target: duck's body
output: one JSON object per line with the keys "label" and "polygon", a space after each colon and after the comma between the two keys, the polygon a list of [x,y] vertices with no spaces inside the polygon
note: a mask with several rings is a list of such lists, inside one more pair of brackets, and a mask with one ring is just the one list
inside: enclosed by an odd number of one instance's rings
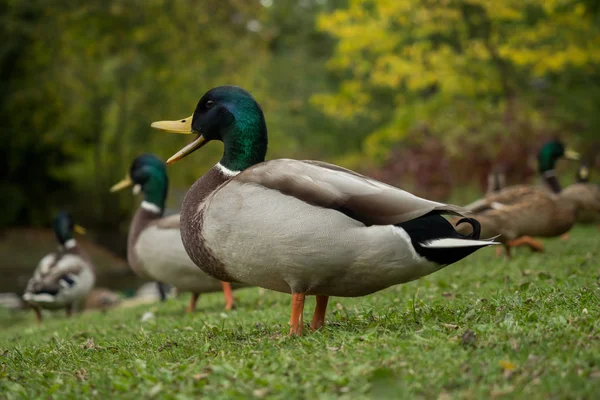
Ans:
{"label": "duck's body", "polygon": [[482,235],[492,234],[492,236],[501,235],[497,240],[506,243],[522,236],[543,237],[556,237],[566,232],[573,226],[576,217],[577,203],[561,194],[554,194],[543,188],[524,191],[517,196],[510,196],[513,188],[506,193],[500,191],[497,196],[489,196],[486,208],[482,205],[473,211],[482,226]]}
{"label": "duck's body", "polygon": [[553,237],[561,235],[569,231],[575,222],[577,213],[581,205],[581,201],[575,196],[571,196],[563,191],[554,171],[554,167],[557,160],[567,154],[569,158],[577,159],[577,154],[571,151],[566,151],[561,143],[556,141],[551,141],[544,145],[538,155],[540,177],[544,180],[542,185],[514,185],[486,195],[485,197],[464,207],[474,213],[474,217],[480,221],[483,235],[500,235],[498,239],[505,245],[506,252],[510,257],[510,247],[525,245],[536,251],[543,251],[543,245],[531,237]]}
{"label": "duck's body", "polygon": [[461,259],[478,249],[494,243],[479,240],[478,221],[467,219],[474,231],[472,235],[459,235],[439,213],[461,213],[458,207],[432,202],[337,166],[316,161],[278,160],[264,162],[267,144],[266,124],[260,107],[248,92],[236,87],[226,86],[213,89],[202,97],[192,117],[177,121],[165,121],[153,124],[155,128],[182,133],[199,132],[197,139],[177,153],[169,162],[182,158],[212,139],[224,141],[224,155],[220,162],[191,187],[183,202],[181,220],[183,244],[191,259],[206,272],[222,280],[242,282],[292,294],[291,334],[302,333],[302,312],[305,295],[317,295],[317,306],[311,326],[315,330],[323,325],[328,296],[360,296],[424,276]]}
{"label": "duck's body", "polygon": [[128,238],[128,261],[132,269],[140,276],[174,286],[180,292],[191,292],[192,296],[187,311],[194,311],[199,294],[219,291],[223,290],[226,298],[226,309],[231,309],[233,305],[233,297],[230,284],[222,282],[206,274],[192,262],[186,252],[182,242],[180,228],[180,214],[163,217],[168,188],[168,180],[164,163],[153,155],[146,154],[136,158],[132,164],[128,178],[113,187],[113,192],[134,184],[134,192],[142,191],[145,197],[138,209],[131,223]]}
{"label": "duck's body", "polygon": [[130,265],[139,275],[171,285],[181,292],[204,293],[214,292],[222,290],[221,282],[203,273],[190,259],[185,251],[181,238],[180,227],[180,218],[179,214],[163,217],[156,213],[140,207],[137,211],[132,221],[128,237],[128,261]]}
{"label": "duck's body", "polygon": [[576,183],[568,186],[563,190],[563,195],[573,200],[578,200],[580,204],[577,214],[577,223],[593,223],[600,222],[600,184],[589,182],[589,168],[583,163],[578,169],[576,177]]}
{"label": "duck's body", "polygon": [[[326,163],[281,159],[262,163],[245,170],[219,187],[200,203],[193,186],[183,204],[183,241],[195,263],[221,279],[246,283],[285,293],[303,293],[307,295],[352,296],[366,295],[396,284],[410,281],[429,274],[457,260],[449,254],[439,264],[419,254],[402,223],[422,217],[430,212],[456,212],[457,208],[421,199],[393,187]],[[454,229],[442,217],[435,215],[427,218],[442,225],[435,227],[440,235],[455,233]],[[478,247],[463,248],[462,258]],[[203,181],[198,187],[206,187]]]}
{"label": "duck's body", "polygon": [[[60,243],[58,252],[47,254],[39,263],[32,278],[28,282],[23,298],[36,311],[37,319],[41,321],[40,308],[49,309],[66,309],[69,316],[74,307],[83,303],[94,286],[95,280],[95,269],[90,259],[84,251],[71,236],[72,223],[69,216],[61,213],[55,221],[55,230]],[[71,228],[61,227],[62,225],[66,226]],[[56,231],[62,229],[63,232]]]}

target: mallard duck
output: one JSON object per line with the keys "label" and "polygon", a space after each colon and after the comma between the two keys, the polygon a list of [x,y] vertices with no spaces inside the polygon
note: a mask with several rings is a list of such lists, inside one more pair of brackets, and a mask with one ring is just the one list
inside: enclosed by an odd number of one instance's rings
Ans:
{"label": "mallard duck", "polygon": [[323,162],[286,159],[264,161],[267,149],[267,127],[261,107],[247,91],[235,86],[221,86],[208,91],[199,101],[192,116],[176,121],[154,122],[152,127],[165,131],[197,135],[195,139],[166,162],[172,163],[188,155],[213,140],[224,142],[224,152],[221,161],[195,182],[186,195],[182,206],[181,229],[183,243],[192,260],[207,273],[221,280],[241,282],[292,295],[291,334],[300,335],[303,329],[302,316],[306,295],[317,295],[317,305],[311,324],[313,330],[323,326],[329,296],[363,296],[400,283],[411,281],[432,273],[467,256],[480,248],[495,244],[488,240],[479,240],[479,222],[466,217],[457,223],[468,223],[474,229],[471,235],[460,235],[440,213],[461,213],[459,207],[426,200],[344,168]]}
{"label": "mallard duck", "polygon": [[168,189],[168,179],[165,163],[152,154],[144,154],[133,160],[127,177],[110,189],[114,192],[133,186],[134,195],[143,191],[144,197],[131,223],[128,238],[128,261],[133,270],[140,276],[172,285],[180,291],[193,293],[187,311],[192,312],[195,308],[199,294],[223,290],[227,310],[233,309],[234,303],[231,284],[227,282],[222,282],[207,275],[190,260],[181,241],[179,214],[163,217]]}
{"label": "mallard duck", "polygon": [[[491,193],[485,197],[465,207],[481,222],[483,235],[499,235],[499,240],[504,244],[506,253],[510,258],[510,248],[525,245],[536,251],[544,251],[543,244],[532,237],[552,237],[559,236],[567,232],[575,223],[577,211],[584,207],[583,199],[564,192],[554,172],[554,168],[557,160],[564,156],[570,159],[578,159],[579,155],[574,151],[566,150],[559,141],[552,141],[545,144],[541,149],[538,155],[539,166],[538,170],[545,184],[541,186],[535,185],[518,185],[507,187],[497,192]],[[462,227],[461,232],[466,233]]]}
{"label": "mallard duck", "polygon": [[24,301],[34,309],[38,322],[42,321],[41,308],[50,309],[66,308],[67,317],[71,315],[74,307],[85,301],[86,297],[93,288],[95,281],[95,269],[90,259],[83,249],[79,246],[73,236],[73,231],[82,234],[86,231],[78,225],[74,224],[70,215],[65,212],[59,212],[53,221],[53,228],[59,243],[58,251],[47,255],[40,261],[32,277],[29,281],[23,296]]}
{"label": "mallard duck", "polygon": [[[490,204],[495,201],[501,204],[511,203],[540,190],[550,191],[554,193],[559,193],[562,189],[556,175],[555,168],[557,161],[564,157],[571,160],[579,160],[579,154],[571,149],[565,149],[564,145],[559,140],[553,140],[545,143],[540,149],[537,156],[538,160],[538,169],[539,175],[542,181],[542,185],[534,185],[526,184],[514,185],[502,188],[499,190],[488,190],[485,197],[463,207],[470,211],[475,212],[490,208]],[[499,186],[491,185],[491,189],[499,189]]]}

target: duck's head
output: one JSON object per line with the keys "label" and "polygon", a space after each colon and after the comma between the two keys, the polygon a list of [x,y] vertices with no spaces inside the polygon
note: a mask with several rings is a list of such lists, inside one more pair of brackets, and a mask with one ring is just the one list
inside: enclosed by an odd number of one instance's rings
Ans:
{"label": "duck's head", "polygon": [[153,205],[158,208],[157,211],[163,211],[168,189],[168,178],[165,163],[155,155],[151,154],[144,154],[134,158],[127,175],[124,179],[111,187],[110,191],[115,192],[132,186],[134,195],[143,192],[145,202]]}
{"label": "duck's head", "polygon": [[554,170],[556,163],[560,158],[564,157],[571,160],[579,160],[580,157],[578,153],[570,149],[566,149],[562,142],[558,140],[552,140],[545,143],[541,148],[538,154],[538,169],[541,174]]}
{"label": "duck's head", "polygon": [[589,177],[590,172],[588,166],[584,164],[581,164],[578,169],[577,172],[576,177],[576,181],[579,183],[588,183],[590,178]]}
{"label": "duck's head", "polygon": [[235,86],[221,86],[209,90],[199,101],[193,114],[189,117],[178,120],[154,122],[151,126],[156,129],[168,132],[184,134],[195,134],[196,138],[169,159],[166,164],[173,163],[185,157],[212,140],[222,141],[225,147],[223,157],[220,163],[231,171],[240,171],[254,164],[264,161],[267,148],[267,129],[262,109],[250,93],[243,89]]}
{"label": "duck's head", "polygon": [[74,246],[75,242],[73,236],[73,232],[75,232],[82,235],[86,232],[84,228],[74,223],[72,218],[69,213],[64,211],[59,211],[55,217],[52,224],[56,237],[58,241],[61,246],[69,248]]}

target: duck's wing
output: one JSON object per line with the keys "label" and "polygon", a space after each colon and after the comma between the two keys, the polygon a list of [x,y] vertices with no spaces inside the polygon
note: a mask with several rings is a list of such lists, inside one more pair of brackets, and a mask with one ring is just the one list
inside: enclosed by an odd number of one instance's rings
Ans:
{"label": "duck's wing", "polygon": [[481,199],[469,204],[464,207],[468,211],[476,213],[491,209],[495,209],[504,206],[513,205],[526,200],[533,196],[538,196],[542,193],[546,194],[547,190],[541,187],[530,185],[515,185],[503,189],[498,192],[491,193]]}
{"label": "duck's wing", "polygon": [[89,264],[80,256],[72,254],[58,253],[54,253],[43,258],[38,265],[34,274],[27,285],[26,293],[35,294],[44,294],[55,295],[65,288],[74,286],[77,282],[81,273],[87,268],[91,268]]}
{"label": "duck's wing", "polygon": [[575,183],[565,188],[560,194],[561,197],[568,199],[572,202],[577,205],[578,209],[589,212],[600,213],[600,186],[592,183]]}
{"label": "duck's wing", "polygon": [[314,206],[335,209],[367,225],[382,225],[402,223],[431,212],[448,213],[461,215],[466,211],[459,207],[422,199],[407,192],[341,167],[323,162],[315,161],[303,161],[287,159],[280,159],[262,163],[245,170],[234,178],[236,182],[259,185],[299,199]]}

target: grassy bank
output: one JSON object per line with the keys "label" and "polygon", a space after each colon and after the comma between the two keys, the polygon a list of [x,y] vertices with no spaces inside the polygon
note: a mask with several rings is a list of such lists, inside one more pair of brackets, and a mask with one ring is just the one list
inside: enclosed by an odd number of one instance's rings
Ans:
{"label": "grassy bank", "polygon": [[[569,241],[547,240],[545,254],[534,254],[522,248],[512,261],[494,257],[493,250],[486,250],[427,278],[366,297],[354,299],[334,298],[330,303],[325,330],[299,338],[287,337],[290,303],[289,296],[253,288],[237,291],[238,309],[224,313],[221,294],[201,295],[196,314],[186,315],[183,311],[187,296],[164,303],[114,310],[108,314],[88,313],[69,320],[58,314],[38,328],[32,315],[17,317],[4,313],[0,316],[0,397],[13,398],[80,398],[84,396],[130,398],[154,397],[159,398],[221,397],[324,398],[340,397],[449,398],[512,397],[547,398],[591,398],[600,391],[600,242],[597,227],[576,227]],[[310,320],[314,302],[312,298],[306,303],[305,320]]]}

